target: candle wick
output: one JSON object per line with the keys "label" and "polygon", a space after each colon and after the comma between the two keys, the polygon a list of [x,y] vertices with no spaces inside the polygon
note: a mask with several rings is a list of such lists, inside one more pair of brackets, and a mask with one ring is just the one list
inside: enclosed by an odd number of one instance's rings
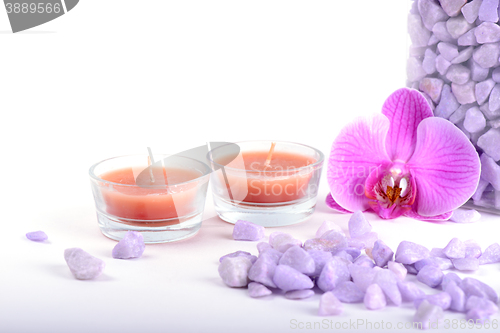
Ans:
{"label": "candle wick", "polygon": [[264,167],[268,167],[270,164],[272,157],[273,152],[276,144],[276,142],[272,142],[271,147],[267,156],[267,158],[264,164]]}
{"label": "candle wick", "polygon": [[154,160],[151,148],[149,147],[147,147],[148,153],[148,165],[149,169],[150,177],[151,182],[154,183],[155,181],[152,168],[151,165],[155,163]]}

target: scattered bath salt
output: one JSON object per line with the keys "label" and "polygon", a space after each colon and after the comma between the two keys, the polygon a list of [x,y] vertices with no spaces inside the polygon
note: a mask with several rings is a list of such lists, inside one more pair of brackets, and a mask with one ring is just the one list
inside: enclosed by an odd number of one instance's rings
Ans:
{"label": "scattered bath salt", "polygon": [[30,232],[26,233],[26,236],[29,240],[33,241],[40,242],[44,241],[48,239],[48,237],[45,232],[41,231],[33,231],[35,232]]}

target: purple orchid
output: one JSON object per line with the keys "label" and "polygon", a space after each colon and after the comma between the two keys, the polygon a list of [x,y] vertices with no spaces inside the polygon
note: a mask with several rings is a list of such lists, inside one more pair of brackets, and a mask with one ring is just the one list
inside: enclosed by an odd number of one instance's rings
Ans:
{"label": "purple orchid", "polygon": [[402,215],[423,220],[446,220],[451,216],[451,212],[466,202],[476,190],[480,173],[480,161],[476,150],[464,133],[447,120],[433,116],[432,112],[425,98],[416,90],[402,88],[393,93],[383,105],[382,114],[376,114],[369,118],[360,118],[343,128],[333,144],[328,164],[327,176],[331,192],[327,198],[327,204],[332,208],[342,212],[351,212],[371,209],[384,219],[395,218]]}

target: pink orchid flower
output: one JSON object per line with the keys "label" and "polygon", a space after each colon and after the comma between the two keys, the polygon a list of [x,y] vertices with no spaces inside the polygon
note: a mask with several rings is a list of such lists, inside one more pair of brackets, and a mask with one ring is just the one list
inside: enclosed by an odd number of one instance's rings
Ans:
{"label": "pink orchid flower", "polygon": [[476,150],[464,133],[447,120],[433,116],[432,112],[425,98],[416,90],[404,88],[396,91],[385,101],[381,114],[376,114],[369,118],[360,118],[343,128],[333,144],[328,164],[327,177],[331,192],[327,198],[327,204],[332,208],[342,212],[351,212],[371,209],[384,219],[395,218],[402,215],[422,220],[448,220],[453,210],[464,204],[472,195],[476,189],[480,174],[480,161]]}

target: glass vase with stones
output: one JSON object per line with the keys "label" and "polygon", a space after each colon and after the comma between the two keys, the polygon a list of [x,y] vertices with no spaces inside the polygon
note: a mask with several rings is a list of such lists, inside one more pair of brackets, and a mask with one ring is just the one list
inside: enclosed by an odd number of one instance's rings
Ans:
{"label": "glass vase with stones", "polygon": [[411,0],[408,18],[408,32],[411,43],[407,63],[407,85],[422,92],[427,99],[435,115],[449,120],[462,130],[475,146],[481,159],[481,178],[476,192],[466,205],[500,214],[500,50],[500,9],[498,0]]}

